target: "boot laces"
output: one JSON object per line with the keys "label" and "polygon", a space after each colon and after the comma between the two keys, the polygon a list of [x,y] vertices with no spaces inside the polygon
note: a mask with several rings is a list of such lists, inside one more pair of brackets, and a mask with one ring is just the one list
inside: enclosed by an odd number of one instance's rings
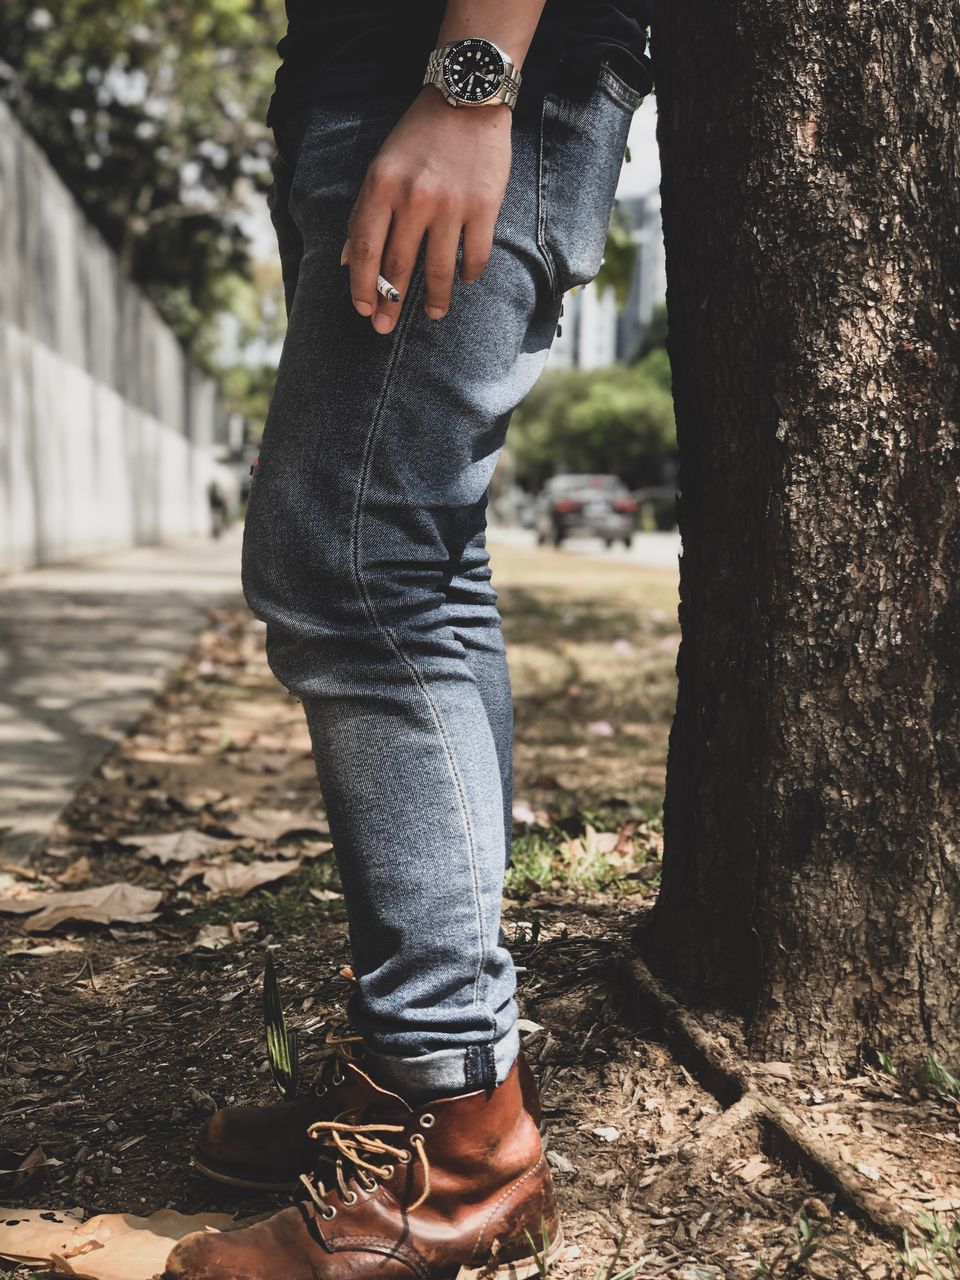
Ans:
{"label": "boot laces", "polygon": [[[391,1163],[377,1163],[385,1157],[390,1157],[402,1164],[408,1164],[413,1158],[411,1150],[387,1141],[386,1137],[403,1134],[405,1129],[403,1125],[333,1121],[317,1121],[308,1128],[308,1136],[324,1144],[320,1160],[334,1165],[335,1186],[327,1186],[318,1173],[301,1175],[301,1181],[323,1217],[329,1220],[336,1215],[336,1207],[328,1200],[334,1189],[338,1190],[343,1203],[348,1206],[354,1204],[358,1196],[349,1186],[349,1179],[354,1178],[368,1192],[375,1190],[378,1184],[377,1179],[384,1181],[393,1176],[394,1168]],[[409,1212],[423,1204],[430,1194],[430,1167],[422,1134],[415,1133],[408,1139],[423,1169],[423,1190],[415,1202],[409,1206]]]}
{"label": "boot laces", "polygon": [[324,1044],[330,1051],[320,1064],[319,1083],[322,1087],[321,1092],[326,1092],[330,1085],[339,1086],[344,1080],[342,1066],[343,1060],[352,1061],[354,1057],[352,1046],[361,1042],[363,1037],[353,1032],[349,1022],[345,1021],[329,1026],[324,1038]]}

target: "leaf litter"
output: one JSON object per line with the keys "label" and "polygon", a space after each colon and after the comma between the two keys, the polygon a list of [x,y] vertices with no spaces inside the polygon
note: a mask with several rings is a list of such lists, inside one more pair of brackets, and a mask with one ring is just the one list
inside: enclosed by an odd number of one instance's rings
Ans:
{"label": "leaf litter", "polygon": [[[0,969],[0,998],[10,1010],[0,1066],[0,1141],[19,1153],[26,1129],[55,1161],[22,1189],[28,1204],[80,1204],[95,1217],[171,1203],[184,1213],[236,1215],[240,1198],[189,1173],[189,1157],[197,1125],[218,1106],[272,1097],[260,1013],[259,987],[266,954],[274,953],[290,1027],[300,1035],[304,1078],[315,1073],[347,991],[337,972],[348,958],[346,926],[328,847],[307,858],[301,833],[280,836],[296,870],[242,899],[245,920],[235,919],[232,897],[175,883],[182,865],[138,857],[119,839],[133,830],[150,836],[176,834],[193,804],[198,828],[218,841],[251,840],[256,861],[275,861],[270,841],[236,833],[229,823],[249,809],[315,815],[318,796],[312,762],[302,745],[301,710],[276,687],[262,655],[262,635],[239,611],[216,617],[199,650],[217,674],[198,682],[186,667],[138,731],[69,809],[52,844],[50,861],[88,856],[95,878],[112,884],[127,878],[164,896],[154,931],[134,942],[130,929],[86,933],[83,957],[59,949],[31,960],[9,955]],[[817,1275],[893,1275],[894,1254],[764,1150],[761,1134],[739,1134],[718,1152],[703,1143],[723,1108],[672,1057],[655,1032],[644,1036],[626,1022],[607,980],[610,957],[627,946],[650,894],[645,874],[633,898],[553,884],[516,893],[505,915],[520,975],[525,1049],[542,1081],[547,1147],[562,1201],[570,1247],[556,1277],[595,1275],[621,1243],[621,1266],[640,1261],[639,1275],[749,1276],[781,1255],[780,1275],[796,1253],[797,1221],[815,1221],[825,1241],[855,1247],[864,1271],[852,1272],[825,1255]],[[613,755],[643,712],[621,704],[633,657],[624,653],[617,661],[617,706],[595,708],[625,730],[609,743],[593,738],[587,754],[578,754],[589,717],[562,725],[568,739],[532,740],[529,726],[544,721],[544,686],[534,664],[521,662],[516,682],[522,795],[516,831],[579,843],[562,857],[621,859],[623,881],[656,864],[657,842],[641,813],[657,777],[655,756],[618,771]],[[957,1117],[939,1100],[923,1102],[922,1138],[910,1134],[932,1206],[943,1202],[941,1170],[930,1151],[956,1139]],[[527,629],[529,595],[524,587],[511,626],[531,655],[538,641]],[[621,813],[584,820],[566,806],[587,795]],[[814,1095],[811,1082],[773,1079],[800,1108]],[[268,1212],[284,1202],[278,1196],[243,1197],[243,1212]],[[570,600],[570,559],[559,558],[556,600]],[[652,657],[638,642],[635,687],[644,687]],[[56,1044],[60,1070],[44,1071],[39,1044]],[[210,732],[191,750],[192,725],[225,730],[222,749]],[[855,1133],[850,1154],[883,1172],[893,1166],[858,1148]],[[624,600],[596,568],[590,569],[590,588]],[[771,1166],[747,1184],[738,1174],[756,1157]],[[538,560],[533,575],[540,602],[550,595]],[[559,766],[571,784],[563,795],[550,781]],[[903,1096],[887,1127],[901,1133]],[[500,594],[511,630],[510,579]],[[0,921],[12,945],[18,914]],[[862,1084],[847,1090],[862,1102],[872,1096]],[[265,763],[269,754],[286,757],[281,771]],[[58,869],[38,858],[40,877]],[[591,1130],[618,1131],[615,1142]]]}

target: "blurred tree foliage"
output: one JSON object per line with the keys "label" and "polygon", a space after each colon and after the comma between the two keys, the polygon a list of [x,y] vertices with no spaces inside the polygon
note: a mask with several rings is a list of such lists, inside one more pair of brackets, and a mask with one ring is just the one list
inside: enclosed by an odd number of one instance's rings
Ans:
{"label": "blurred tree foliage", "polygon": [[262,429],[275,383],[278,353],[287,326],[282,279],[279,260],[272,258],[255,264],[249,280],[234,280],[227,301],[222,325],[230,330],[222,346],[235,353],[232,361],[219,370],[220,389],[226,412],[240,414],[247,420],[248,429],[256,433]]}
{"label": "blurred tree foliage", "polygon": [[65,0],[2,0],[0,7],[0,93],[43,148],[87,215],[117,252],[127,272],[146,290],[198,362],[209,364],[216,331],[212,323],[237,279],[249,275],[249,250],[242,224],[244,202],[268,184],[272,142],[262,122],[271,87],[282,6],[271,0]]}
{"label": "blurred tree foliage", "polygon": [[622,310],[628,299],[636,256],[636,247],[632,237],[633,225],[616,204],[611,215],[602,264],[596,278],[597,287],[601,293],[608,288],[613,288],[618,310]]}
{"label": "blurred tree foliage", "polygon": [[632,366],[617,365],[595,371],[567,370],[546,373],[516,411],[510,429],[510,446],[520,475],[531,488],[537,488],[551,475],[559,471],[617,474],[631,487],[659,484],[664,463],[676,452],[676,435],[667,351],[660,348]]}

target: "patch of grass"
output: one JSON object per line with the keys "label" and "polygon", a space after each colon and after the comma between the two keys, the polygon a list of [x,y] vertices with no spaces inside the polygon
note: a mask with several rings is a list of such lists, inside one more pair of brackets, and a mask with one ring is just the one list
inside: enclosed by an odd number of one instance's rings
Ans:
{"label": "patch of grass", "polygon": [[899,1073],[898,1068],[887,1053],[877,1050],[876,1055],[877,1061],[880,1068],[883,1072],[893,1078],[897,1078]]}
{"label": "patch of grass", "polygon": [[[614,1252],[608,1262],[599,1264],[592,1280],[629,1280],[637,1274],[645,1260],[640,1260],[621,1270],[617,1270],[624,1242],[624,1235],[616,1241]],[[525,1234],[532,1250],[538,1273],[542,1280],[547,1280],[552,1273],[553,1265],[549,1257],[552,1242],[545,1224],[541,1226],[542,1243],[539,1247],[528,1230]]]}
{"label": "patch of grass", "polygon": [[[509,896],[520,897],[545,890],[576,892],[617,891],[626,893],[655,888],[659,881],[661,831],[660,818],[602,827],[596,814],[581,814],[574,823],[527,830],[514,838],[511,865],[507,872],[505,890]],[[610,847],[619,840],[618,848]]]}
{"label": "patch of grass", "polygon": [[200,901],[181,918],[191,928],[198,929],[207,924],[227,924],[243,920],[256,920],[265,932],[285,936],[306,932],[317,923],[318,913],[329,919],[345,918],[342,900],[323,902],[311,897],[310,888],[340,890],[339,876],[332,857],[323,857],[303,863],[297,874],[272,886],[266,886],[245,897],[225,896]]}
{"label": "patch of grass", "polygon": [[905,1232],[904,1247],[900,1255],[905,1274],[910,1277],[928,1277],[932,1280],[960,1280],[960,1216],[948,1224],[935,1213],[929,1214],[918,1214],[916,1229],[917,1239],[911,1240]]}
{"label": "patch of grass", "polygon": [[960,1097],[960,1082],[944,1064],[939,1061],[936,1057],[931,1055],[922,1066],[917,1076],[918,1083],[943,1096],[955,1099]]}
{"label": "patch of grass", "polygon": [[754,1263],[753,1276],[759,1279],[805,1275],[817,1276],[821,1273],[813,1267],[814,1260],[821,1254],[841,1262],[855,1274],[862,1276],[868,1275],[856,1253],[856,1242],[849,1237],[845,1237],[848,1247],[840,1247],[826,1237],[826,1229],[823,1225],[810,1222],[802,1212],[794,1223],[794,1239],[782,1245],[778,1252],[769,1259],[762,1254],[758,1255]]}

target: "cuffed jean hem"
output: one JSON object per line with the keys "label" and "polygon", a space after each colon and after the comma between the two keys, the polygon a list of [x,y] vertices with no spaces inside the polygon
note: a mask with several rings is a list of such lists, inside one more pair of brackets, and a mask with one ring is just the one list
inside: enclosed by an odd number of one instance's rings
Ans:
{"label": "cuffed jean hem", "polygon": [[377,1053],[365,1047],[363,1057],[364,1065],[378,1084],[396,1092],[409,1101],[418,1102],[493,1088],[505,1080],[519,1055],[520,1047],[519,1034],[515,1026],[498,1043],[458,1049],[440,1050],[422,1056],[406,1058]]}

